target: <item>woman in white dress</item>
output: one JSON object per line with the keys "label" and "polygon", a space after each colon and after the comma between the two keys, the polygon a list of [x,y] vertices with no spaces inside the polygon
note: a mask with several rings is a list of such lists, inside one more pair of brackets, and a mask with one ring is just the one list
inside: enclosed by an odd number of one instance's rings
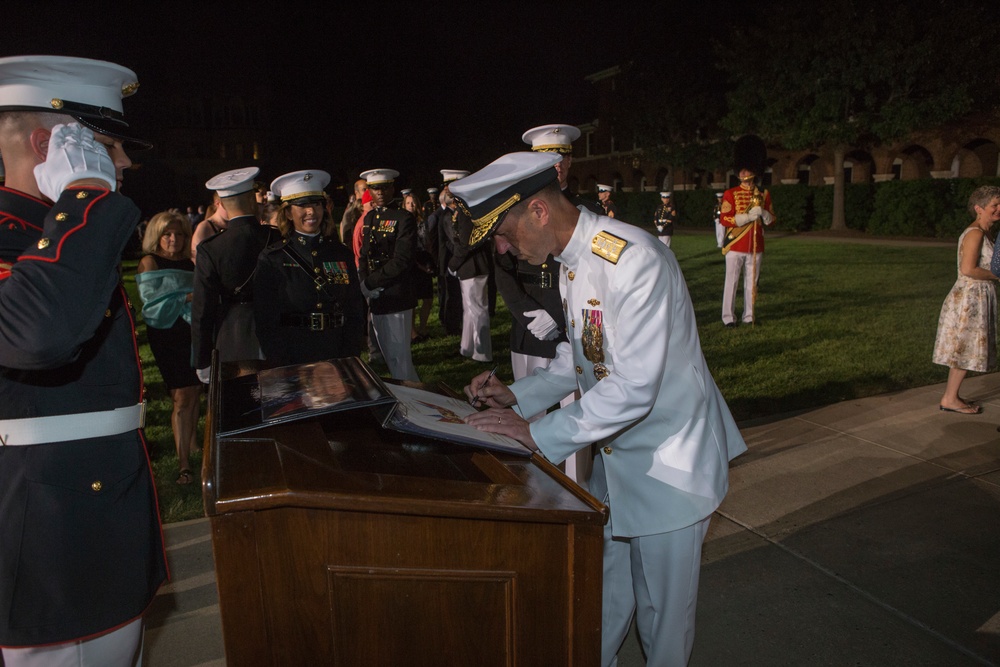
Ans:
{"label": "woman in white dress", "polygon": [[934,363],[948,366],[950,370],[944,394],[939,404],[939,410],[964,414],[980,414],[982,408],[960,397],[959,390],[968,371],[985,372],[996,366],[997,299],[994,283],[999,278],[990,271],[994,248],[991,228],[1000,218],[1000,186],[982,186],[974,191],[970,197],[968,206],[975,219],[963,232],[958,242],[958,278],[942,305],[933,356]]}

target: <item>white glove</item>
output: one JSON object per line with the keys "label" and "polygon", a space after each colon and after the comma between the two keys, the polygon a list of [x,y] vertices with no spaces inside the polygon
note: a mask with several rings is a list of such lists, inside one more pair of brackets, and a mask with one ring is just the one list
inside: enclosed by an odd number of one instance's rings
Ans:
{"label": "white glove", "polygon": [[196,369],[196,374],[198,378],[201,382],[208,385],[210,381],[211,369],[210,367],[204,367],[206,368]]}
{"label": "white glove", "polygon": [[378,298],[382,292],[384,288],[379,287],[374,289],[369,289],[366,285],[364,281],[360,281],[360,288],[364,296],[369,300]]}
{"label": "white glove", "polygon": [[52,201],[56,201],[64,190],[72,183],[80,180],[94,178],[106,182],[110,190],[114,191],[116,184],[116,172],[115,167],[104,145],[96,141],[91,130],[77,123],[69,124],[58,124],[53,127],[50,135],[46,160],[35,166],[34,173],[40,192]]}
{"label": "white glove", "polygon": [[747,213],[750,220],[756,220],[762,217],[762,208],[759,206],[753,206]]}
{"label": "white glove", "polygon": [[527,325],[528,329],[534,336],[540,340],[552,340],[558,337],[559,333],[558,325],[550,315],[543,309],[539,309],[531,311],[526,311],[525,315],[533,318]]}
{"label": "white glove", "polygon": [[762,220],[765,225],[771,225],[774,220],[774,215],[766,210],[762,210]]}
{"label": "white glove", "polygon": [[734,216],[734,220],[737,226],[741,227],[746,225],[751,221],[749,215],[744,213],[745,214],[737,214]]}
{"label": "white glove", "polygon": [[456,271],[455,271],[450,268],[448,268],[447,271],[448,275],[452,277],[456,277],[457,279],[457,275]]}

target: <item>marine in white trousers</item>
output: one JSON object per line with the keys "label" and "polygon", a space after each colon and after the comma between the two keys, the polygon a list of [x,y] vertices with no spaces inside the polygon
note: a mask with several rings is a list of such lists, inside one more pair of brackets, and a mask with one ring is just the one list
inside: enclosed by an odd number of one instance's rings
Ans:
{"label": "marine in white trousers", "polygon": [[726,263],[726,275],[722,309],[722,323],[729,324],[735,322],[735,297],[741,274],[743,278],[744,296],[744,306],[742,318],[743,323],[754,323],[754,300],[753,293],[755,284],[759,278],[763,252],[749,253],[730,251],[725,255]]}
{"label": "marine in white trousers", "polygon": [[372,314],[371,318],[377,342],[393,379],[419,382],[420,380],[412,360],[411,345],[412,309],[399,312],[386,314]]}
{"label": "marine in white trousers", "polygon": [[490,331],[490,323],[487,292],[488,286],[488,275],[484,275],[460,280],[463,309],[463,323],[460,350],[461,354],[476,361],[492,362],[492,345]]}
{"label": "marine in white trousers", "polygon": [[143,623],[140,617],[115,630],[90,639],[74,641],[38,647],[14,648],[2,648],[2,659],[0,663],[6,667],[142,667]]}

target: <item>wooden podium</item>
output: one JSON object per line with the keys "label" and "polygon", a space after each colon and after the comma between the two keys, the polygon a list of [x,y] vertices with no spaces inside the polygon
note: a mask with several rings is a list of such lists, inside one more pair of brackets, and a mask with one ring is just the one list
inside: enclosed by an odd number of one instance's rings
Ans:
{"label": "wooden podium", "polygon": [[216,434],[223,383],[213,380],[209,406],[203,477],[204,506],[210,519],[227,664],[234,666],[336,665],[348,667],[455,666],[495,667],[599,665],[600,655],[602,532],[607,510],[539,455],[528,459],[403,435],[382,428],[367,409],[341,412],[226,437]]}

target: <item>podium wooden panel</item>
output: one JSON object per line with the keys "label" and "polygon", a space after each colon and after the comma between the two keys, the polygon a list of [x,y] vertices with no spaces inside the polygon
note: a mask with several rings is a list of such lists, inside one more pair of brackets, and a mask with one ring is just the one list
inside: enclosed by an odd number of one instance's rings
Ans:
{"label": "podium wooden panel", "polygon": [[521,458],[407,436],[382,429],[366,409],[343,412],[227,437],[215,433],[222,383],[213,382],[208,415],[203,492],[211,527],[227,664],[235,666],[276,665],[408,666],[473,665],[477,667],[554,666],[586,667],[599,664],[603,524],[607,510],[541,457]]}

